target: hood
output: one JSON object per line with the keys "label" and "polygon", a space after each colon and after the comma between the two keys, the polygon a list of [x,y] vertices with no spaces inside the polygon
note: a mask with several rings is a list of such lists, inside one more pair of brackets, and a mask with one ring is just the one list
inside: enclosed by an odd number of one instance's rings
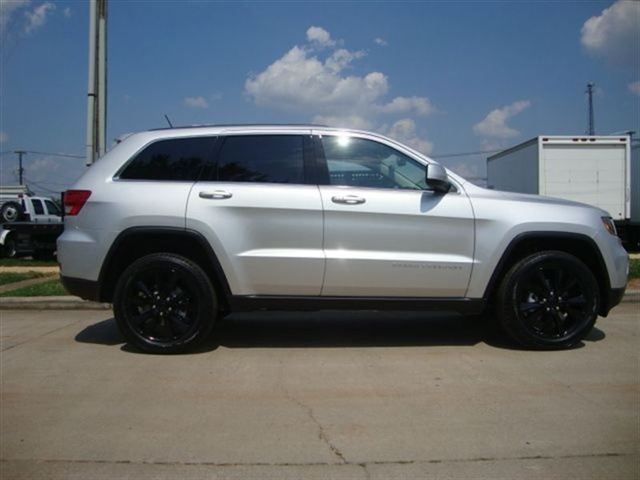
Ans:
{"label": "hood", "polygon": [[463,186],[471,196],[476,197],[490,198],[532,204],[536,204],[553,205],[586,208],[601,212],[601,216],[609,216],[609,213],[597,207],[590,205],[570,200],[553,197],[544,196],[532,194],[526,194],[511,192],[487,189],[474,185],[470,187],[468,183]]}

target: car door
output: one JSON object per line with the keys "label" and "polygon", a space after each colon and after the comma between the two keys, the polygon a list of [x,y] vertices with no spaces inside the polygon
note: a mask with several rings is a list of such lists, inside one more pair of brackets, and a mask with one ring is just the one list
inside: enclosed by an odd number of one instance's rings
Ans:
{"label": "car door", "polygon": [[461,187],[455,186],[449,193],[443,194],[428,190],[425,181],[425,166],[407,153],[400,152],[395,145],[364,136],[323,134],[318,138],[320,171],[326,169],[324,184],[320,188],[325,217],[324,232],[324,250],[326,258],[325,275],[322,296],[411,297],[464,297],[473,265],[474,223],[470,201]]}
{"label": "car door", "polygon": [[311,138],[308,130],[304,132],[277,133],[229,134],[221,137],[215,164],[208,176],[195,184],[190,194],[185,226],[203,234],[213,247],[234,295],[320,295],[324,265],[324,255],[322,249],[322,206],[317,185],[307,183]]}

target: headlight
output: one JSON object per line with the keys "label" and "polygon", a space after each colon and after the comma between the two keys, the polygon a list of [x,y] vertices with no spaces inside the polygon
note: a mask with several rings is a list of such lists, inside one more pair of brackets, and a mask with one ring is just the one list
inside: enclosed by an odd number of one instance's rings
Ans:
{"label": "headlight", "polygon": [[617,231],[614,223],[612,218],[610,217],[601,217],[601,219],[603,223],[606,230],[611,234],[615,236],[617,236]]}

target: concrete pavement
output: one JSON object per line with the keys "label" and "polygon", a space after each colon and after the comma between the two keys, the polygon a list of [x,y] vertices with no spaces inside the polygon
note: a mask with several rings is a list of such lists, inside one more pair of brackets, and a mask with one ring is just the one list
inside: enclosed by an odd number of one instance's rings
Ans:
{"label": "concrete pavement", "polygon": [[559,352],[531,352],[511,349],[494,340],[485,341],[478,320],[411,313],[334,312],[293,314],[272,313],[235,316],[216,327],[217,341],[211,341],[197,353],[178,356],[141,355],[123,344],[108,311],[0,311],[1,340],[1,413],[0,478],[478,478],[636,479],[640,475],[638,454],[640,410],[638,339],[640,315],[638,304],[624,302],[599,324],[580,348]]}

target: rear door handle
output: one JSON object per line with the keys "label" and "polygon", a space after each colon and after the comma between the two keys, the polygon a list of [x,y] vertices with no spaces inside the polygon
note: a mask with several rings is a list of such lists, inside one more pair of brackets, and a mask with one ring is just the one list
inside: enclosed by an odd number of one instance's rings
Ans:
{"label": "rear door handle", "polygon": [[355,195],[345,195],[343,196],[333,196],[331,200],[335,203],[352,205],[361,204],[365,203],[365,198]]}
{"label": "rear door handle", "polygon": [[225,190],[216,190],[211,192],[203,191],[199,192],[199,197],[205,199],[227,199],[232,197],[232,193],[229,192]]}

